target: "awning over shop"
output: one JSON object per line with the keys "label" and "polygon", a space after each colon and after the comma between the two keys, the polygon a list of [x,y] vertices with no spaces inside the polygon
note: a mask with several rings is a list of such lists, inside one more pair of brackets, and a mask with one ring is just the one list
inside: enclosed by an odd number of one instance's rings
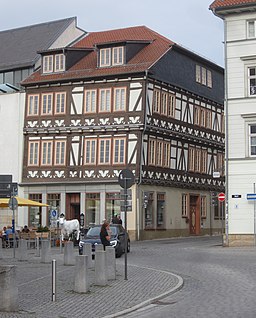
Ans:
{"label": "awning over shop", "polygon": [[[35,201],[23,198],[17,196],[14,198],[16,198],[18,202],[18,206],[27,206],[42,207],[46,207],[49,205]],[[9,198],[0,198],[0,207],[6,208],[4,207],[9,207]]]}

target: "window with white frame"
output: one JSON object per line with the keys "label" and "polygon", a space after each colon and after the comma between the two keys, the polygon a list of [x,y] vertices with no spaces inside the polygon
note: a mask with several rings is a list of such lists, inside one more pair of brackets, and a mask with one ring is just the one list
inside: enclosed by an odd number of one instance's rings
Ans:
{"label": "window with white frame", "polygon": [[182,217],[188,217],[188,194],[182,194]]}
{"label": "window with white frame", "polygon": [[66,106],[66,92],[60,92],[55,94],[55,114],[65,114]]}
{"label": "window with white frame", "polygon": [[170,166],[170,152],[171,146],[169,142],[164,142],[163,145],[163,167],[165,167],[169,168]]}
{"label": "window with white frame", "polygon": [[52,73],[53,71],[53,55],[46,55],[48,56],[44,56],[43,59],[43,73]]}
{"label": "window with white frame", "polygon": [[224,173],[224,154],[222,153],[217,153],[217,162],[216,167],[218,172],[219,171],[222,176]]}
{"label": "window with white frame", "polygon": [[96,112],[96,90],[86,90],[85,93],[85,113],[92,113]]}
{"label": "window with white frame", "polygon": [[41,114],[44,115],[51,115],[52,113],[53,98],[53,94],[51,93],[49,94],[42,94],[41,101],[42,99]]}
{"label": "window with white frame", "polygon": [[196,149],[195,152],[195,172],[201,172],[201,149]]}
{"label": "window with white frame", "polygon": [[111,56],[111,49],[109,48],[103,48],[105,49],[100,49],[100,67],[109,66],[110,66]]}
{"label": "window with white frame", "polygon": [[156,163],[156,139],[151,139],[150,137],[149,142],[148,159],[148,164],[151,165],[155,165]]}
{"label": "window with white frame", "polygon": [[194,124],[199,126],[200,124],[200,107],[196,106],[194,106]]}
{"label": "window with white frame", "polygon": [[111,160],[111,139],[109,138],[105,138],[107,139],[100,139],[99,142],[99,161],[98,159],[99,164],[110,164]]}
{"label": "window with white frame", "polygon": [[207,72],[206,68],[202,67],[201,68],[201,84],[206,86],[207,82],[207,74],[206,76]]}
{"label": "window with white frame", "polygon": [[195,148],[193,147],[189,147],[189,158],[188,167],[189,171],[194,171],[195,167]]}
{"label": "window with white frame", "polygon": [[54,68],[55,72],[64,71],[64,54],[56,54],[55,57],[55,63]]}
{"label": "window with white frame", "polygon": [[41,162],[41,165],[45,166],[46,165],[52,165],[52,147],[53,143],[52,141],[48,141],[44,140],[46,141],[42,141]]}
{"label": "window with white frame", "polygon": [[249,156],[253,157],[256,156],[256,124],[253,124],[249,125]]}
{"label": "window with white frame", "polygon": [[100,89],[99,92],[100,101],[99,102],[99,112],[110,112],[111,110],[111,89]]}
{"label": "window with white frame", "polygon": [[212,82],[212,71],[202,66],[198,65],[196,65],[195,74],[195,79],[197,83],[201,84],[210,88],[212,88],[213,83]]}
{"label": "window with white frame", "polygon": [[206,128],[212,129],[212,111],[208,109],[206,111]]}
{"label": "window with white frame", "polygon": [[249,96],[253,96],[256,95],[256,66],[252,67],[248,67],[248,90],[249,90],[248,92]]}
{"label": "window with white frame", "polygon": [[168,99],[168,116],[174,118],[175,118],[175,112],[176,100],[175,95],[171,94],[169,94]]}
{"label": "window with white frame", "polygon": [[66,161],[65,159],[66,155],[66,141],[56,140],[55,143],[55,159],[54,161],[55,165],[65,165]]}
{"label": "window with white frame", "polygon": [[207,150],[202,150],[201,155],[202,160],[201,161],[201,172],[205,174],[207,173],[207,159],[208,157]]}
{"label": "window with white frame", "polygon": [[95,139],[85,139],[85,149],[84,164],[87,165],[92,165],[96,164],[96,150],[97,140]]}
{"label": "window with white frame", "polygon": [[113,164],[124,164],[125,162],[125,143],[126,139],[124,138],[114,138],[114,153]]}
{"label": "window with white frame", "polygon": [[206,218],[207,214],[207,209],[206,202],[207,204],[206,197],[207,196],[201,196],[200,200],[201,202],[200,211],[201,209],[201,218]]}
{"label": "window with white frame", "polygon": [[157,140],[157,145],[156,160],[156,165],[161,167],[163,164],[163,141]]}
{"label": "window with white frame", "polygon": [[256,27],[255,20],[249,20],[251,21],[247,21],[247,37],[250,38],[255,38],[256,33],[255,30]]}
{"label": "window with white frame", "polygon": [[158,113],[160,113],[161,101],[161,91],[157,89],[155,89],[153,93],[153,112]]}
{"label": "window with white frame", "polygon": [[125,111],[126,109],[126,88],[114,88],[114,111]]}
{"label": "window with white frame", "polygon": [[161,113],[162,115],[166,115],[167,117],[167,113],[168,97],[168,93],[166,92],[162,92],[162,98],[161,109]]}
{"label": "window with white frame", "polygon": [[206,109],[202,108],[200,110],[200,125],[203,127],[207,126],[206,125],[206,119],[205,110]]}
{"label": "window with white frame", "polygon": [[121,65],[123,64],[124,56],[123,58],[124,52],[124,48],[122,47],[116,47],[112,48],[112,65]]}
{"label": "window with white frame", "polygon": [[29,141],[28,148],[28,166],[38,166],[39,164],[39,150],[40,142],[38,141]]}
{"label": "window with white frame", "polygon": [[39,95],[28,95],[28,105],[27,112],[28,116],[32,116],[40,114],[39,113]]}

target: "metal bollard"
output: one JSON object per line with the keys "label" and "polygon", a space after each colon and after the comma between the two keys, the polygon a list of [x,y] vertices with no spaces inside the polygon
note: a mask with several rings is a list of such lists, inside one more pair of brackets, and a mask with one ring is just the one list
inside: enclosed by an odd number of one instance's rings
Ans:
{"label": "metal bollard", "polygon": [[55,302],[56,300],[56,260],[54,260],[56,259],[52,260],[52,301]]}

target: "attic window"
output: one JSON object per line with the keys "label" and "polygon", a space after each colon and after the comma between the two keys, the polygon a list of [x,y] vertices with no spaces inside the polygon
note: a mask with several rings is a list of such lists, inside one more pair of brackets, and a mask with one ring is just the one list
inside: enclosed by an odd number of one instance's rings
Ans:
{"label": "attic window", "polygon": [[54,55],[47,55],[43,57],[43,73],[50,73],[64,71],[65,69],[65,58],[64,54],[56,54]]}
{"label": "attic window", "polygon": [[108,48],[100,49],[100,64],[99,62],[100,67],[102,67],[120,65],[124,64],[124,48],[122,47],[115,47],[111,48]]}

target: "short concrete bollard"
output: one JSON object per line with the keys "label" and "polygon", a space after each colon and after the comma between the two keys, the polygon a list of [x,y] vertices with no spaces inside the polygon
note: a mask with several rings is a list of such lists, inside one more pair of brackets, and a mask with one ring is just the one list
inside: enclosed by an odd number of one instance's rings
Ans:
{"label": "short concrete bollard", "polygon": [[75,265],[75,259],[74,250],[74,246],[73,242],[69,241],[65,243],[64,248],[64,265]]}
{"label": "short concrete bollard", "polygon": [[41,263],[50,263],[51,261],[50,251],[51,251],[50,241],[48,240],[42,240],[41,243]]}
{"label": "short concrete bollard", "polygon": [[40,244],[39,237],[37,237],[36,240],[36,249],[35,256],[40,257]]}
{"label": "short concrete bollard", "polygon": [[106,252],[104,251],[96,251],[95,254],[95,285],[102,286],[106,286],[107,284],[107,273],[106,256]]}
{"label": "short concrete bollard", "polygon": [[115,248],[111,247],[112,246],[107,246],[106,249],[107,267],[107,279],[110,280],[115,280],[116,278],[116,263],[115,252]]}
{"label": "short concrete bollard", "polygon": [[20,261],[27,261],[28,259],[28,254],[27,241],[23,239],[22,238],[19,242],[18,252],[17,255],[17,259]]}
{"label": "short concrete bollard", "polygon": [[92,255],[92,247],[91,243],[85,243],[83,246],[83,255],[87,255],[88,257],[88,269],[91,268],[93,268]]}
{"label": "short concrete bollard", "polygon": [[8,265],[6,266],[0,266],[0,287],[1,285],[0,292],[0,312],[10,312],[17,311],[19,310],[18,299],[18,290],[16,282],[17,282],[16,277],[16,266]]}
{"label": "short concrete bollard", "polygon": [[4,258],[3,257],[2,247],[3,241],[2,243],[2,238],[0,238],[0,259]]}
{"label": "short concrete bollard", "polygon": [[89,291],[89,286],[88,267],[88,256],[86,255],[78,255],[80,256],[76,256],[75,275],[74,287],[74,291],[80,293],[85,293]]}
{"label": "short concrete bollard", "polygon": [[104,249],[102,244],[95,244],[95,252],[98,251],[103,251]]}

